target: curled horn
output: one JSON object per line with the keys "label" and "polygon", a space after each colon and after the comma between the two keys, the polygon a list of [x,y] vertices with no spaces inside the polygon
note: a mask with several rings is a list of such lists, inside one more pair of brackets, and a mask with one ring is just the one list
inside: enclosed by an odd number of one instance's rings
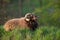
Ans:
{"label": "curled horn", "polygon": [[25,16],[26,19],[28,17],[26,16],[33,14],[31,13],[27,13]]}

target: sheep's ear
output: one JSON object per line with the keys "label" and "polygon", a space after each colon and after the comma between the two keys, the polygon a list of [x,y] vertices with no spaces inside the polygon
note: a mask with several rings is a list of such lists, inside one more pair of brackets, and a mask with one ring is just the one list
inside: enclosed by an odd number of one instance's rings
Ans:
{"label": "sheep's ear", "polygon": [[26,18],[26,21],[30,21],[31,20]]}

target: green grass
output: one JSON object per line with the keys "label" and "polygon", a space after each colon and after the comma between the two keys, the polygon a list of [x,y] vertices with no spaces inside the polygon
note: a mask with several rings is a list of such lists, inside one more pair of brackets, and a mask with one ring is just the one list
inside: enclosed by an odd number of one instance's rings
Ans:
{"label": "green grass", "polygon": [[54,26],[42,26],[38,28],[34,31],[29,31],[31,30],[27,29],[22,30],[16,29],[10,32],[6,32],[3,28],[3,26],[1,26],[0,29],[0,40],[60,40],[60,28],[58,28]]}

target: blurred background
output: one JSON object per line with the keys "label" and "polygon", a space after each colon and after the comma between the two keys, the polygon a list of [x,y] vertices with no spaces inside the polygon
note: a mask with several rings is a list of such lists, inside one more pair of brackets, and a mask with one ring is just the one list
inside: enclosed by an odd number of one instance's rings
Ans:
{"label": "blurred background", "polygon": [[31,13],[35,13],[38,17],[39,15],[39,19],[40,25],[51,25],[60,26],[60,0],[0,0],[0,24],[2,25],[3,24],[8,20],[14,18],[19,18],[23,16],[27,13],[30,12]]}

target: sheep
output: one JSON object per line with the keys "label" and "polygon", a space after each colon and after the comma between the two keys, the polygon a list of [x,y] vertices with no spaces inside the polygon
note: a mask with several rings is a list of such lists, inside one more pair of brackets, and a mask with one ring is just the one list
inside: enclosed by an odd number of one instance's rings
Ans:
{"label": "sheep", "polygon": [[11,31],[15,29],[16,28],[24,29],[27,28],[33,30],[35,30],[36,29],[38,25],[37,18],[34,14],[30,13],[27,13],[24,17],[12,19],[7,21],[4,25],[5,32],[6,31]]}

